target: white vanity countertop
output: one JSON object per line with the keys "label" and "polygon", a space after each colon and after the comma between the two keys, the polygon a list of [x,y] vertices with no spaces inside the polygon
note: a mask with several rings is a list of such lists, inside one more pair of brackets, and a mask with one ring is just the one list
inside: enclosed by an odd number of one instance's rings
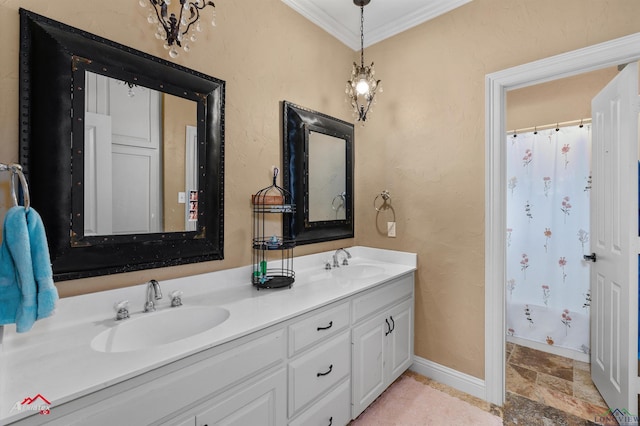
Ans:
{"label": "white vanity countertop", "polygon": [[[0,348],[0,425],[37,413],[11,411],[15,404],[39,394],[50,401],[52,410],[58,405],[88,394],[198,352],[222,344],[381,284],[394,278],[416,271],[416,254],[363,247],[347,248],[351,254],[350,265],[367,264],[380,268],[380,274],[360,279],[335,278],[334,271],[324,270],[325,261],[331,258],[334,251],[294,258],[295,282],[292,288],[258,290],[250,284],[251,266],[244,267],[159,282],[164,297],[156,303],[158,312],[171,308],[169,293],[174,290],[182,290],[184,306],[219,306],[228,309],[231,315],[225,322],[214,328],[170,344],[130,352],[110,353],[98,352],[91,348],[91,340],[102,331],[116,325],[113,304],[121,300],[129,300],[131,317],[150,314],[141,313],[147,291],[144,285],[61,299],[54,316],[37,322],[29,333],[16,334],[14,325],[6,326]],[[148,270],[149,278],[153,278],[153,270]]]}

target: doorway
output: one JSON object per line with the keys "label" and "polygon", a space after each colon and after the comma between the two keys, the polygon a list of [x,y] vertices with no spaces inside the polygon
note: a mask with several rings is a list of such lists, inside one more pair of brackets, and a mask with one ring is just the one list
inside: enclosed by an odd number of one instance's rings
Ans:
{"label": "doorway", "polygon": [[590,265],[582,257],[590,252],[591,132],[591,101],[618,72],[616,67],[604,69],[507,92],[506,172],[508,189],[506,202],[507,222],[506,268],[508,280],[506,286],[506,365],[505,378],[507,407],[527,404],[554,421],[564,420],[568,423],[590,422],[607,411],[606,404],[592,382],[590,374]]}
{"label": "doorway", "polygon": [[[640,59],[640,33],[608,42],[487,75],[486,80],[486,173],[485,278],[485,380],[486,400],[501,405],[505,402],[505,284],[507,279],[505,275],[506,215],[504,207],[507,189],[505,169],[504,134],[506,127],[506,91],[531,86],[536,84],[633,61]],[[637,302],[630,302],[636,309],[631,312],[631,324],[637,323]],[[637,377],[637,364],[629,366],[634,378]],[[637,342],[637,333],[633,339]]]}

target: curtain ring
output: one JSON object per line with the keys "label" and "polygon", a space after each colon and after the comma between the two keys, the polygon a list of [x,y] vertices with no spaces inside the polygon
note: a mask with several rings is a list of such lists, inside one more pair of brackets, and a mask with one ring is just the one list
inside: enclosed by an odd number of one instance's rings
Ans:
{"label": "curtain ring", "polygon": [[[387,209],[383,209],[383,207],[387,204],[391,204],[391,199],[390,194],[388,190],[383,190],[382,192],[375,197],[373,204],[375,210],[379,212],[380,212]],[[382,203],[379,208],[376,205],[378,198],[382,198]]]}

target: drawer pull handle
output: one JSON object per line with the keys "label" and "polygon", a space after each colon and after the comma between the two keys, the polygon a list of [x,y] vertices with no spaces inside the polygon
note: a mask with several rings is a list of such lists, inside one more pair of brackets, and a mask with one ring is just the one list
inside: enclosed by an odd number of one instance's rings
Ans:
{"label": "drawer pull handle", "polygon": [[395,327],[395,323],[392,316],[390,316],[390,318],[392,326],[390,332],[390,333],[394,331]]}
{"label": "drawer pull handle", "polygon": [[329,425],[327,426],[332,426],[333,417],[330,417]]}
{"label": "drawer pull handle", "polygon": [[328,371],[323,373],[317,373],[317,377],[325,376],[332,372],[333,365],[331,364]]}
{"label": "drawer pull handle", "polygon": [[333,323],[334,322],[330,321],[328,326],[324,327],[317,327],[317,331],[326,330],[330,329],[332,327]]}
{"label": "drawer pull handle", "polygon": [[385,318],[385,321],[387,325],[387,331],[385,332],[385,336],[386,336],[391,333],[391,327],[389,323],[388,319]]}

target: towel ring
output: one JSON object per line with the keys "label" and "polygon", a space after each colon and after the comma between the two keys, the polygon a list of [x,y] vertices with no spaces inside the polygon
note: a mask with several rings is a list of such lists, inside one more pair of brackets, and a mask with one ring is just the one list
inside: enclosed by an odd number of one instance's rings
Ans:
{"label": "towel ring", "polygon": [[[342,193],[338,194],[333,198],[332,203],[332,209],[336,211],[337,211],[342,208],[343,210],[345,206],[346,194],[345,192]],[[335,203],[336,200],[338,200],[338,204]]]}
{"label": "towel ring", "polygon": [[28,185],[21,166],[18,164],[13,163],[9,164],[0,164],[0,171],[11,171],[11,194],[15,206],[19,206],[18,199],[16,192],[16,187],[17,187],[15,179],[17,174],[19,179],[18,185],[19,184],[22,190],[22,195],[24,203],[25,210],[29,211],[30,203],[30,198]]}
{"label": "towel ring", "polygon": [[[380,212],[389,208],[390,207],[383,208],[386,204],[390,205],[391,203],[391,199],[390,194],[388,190],[383,190],[381,193],[376,196],[373,202],[374,209],[378,212]],[[378,198],[382,198],[382,203],[378,208],[376,205]]]}

